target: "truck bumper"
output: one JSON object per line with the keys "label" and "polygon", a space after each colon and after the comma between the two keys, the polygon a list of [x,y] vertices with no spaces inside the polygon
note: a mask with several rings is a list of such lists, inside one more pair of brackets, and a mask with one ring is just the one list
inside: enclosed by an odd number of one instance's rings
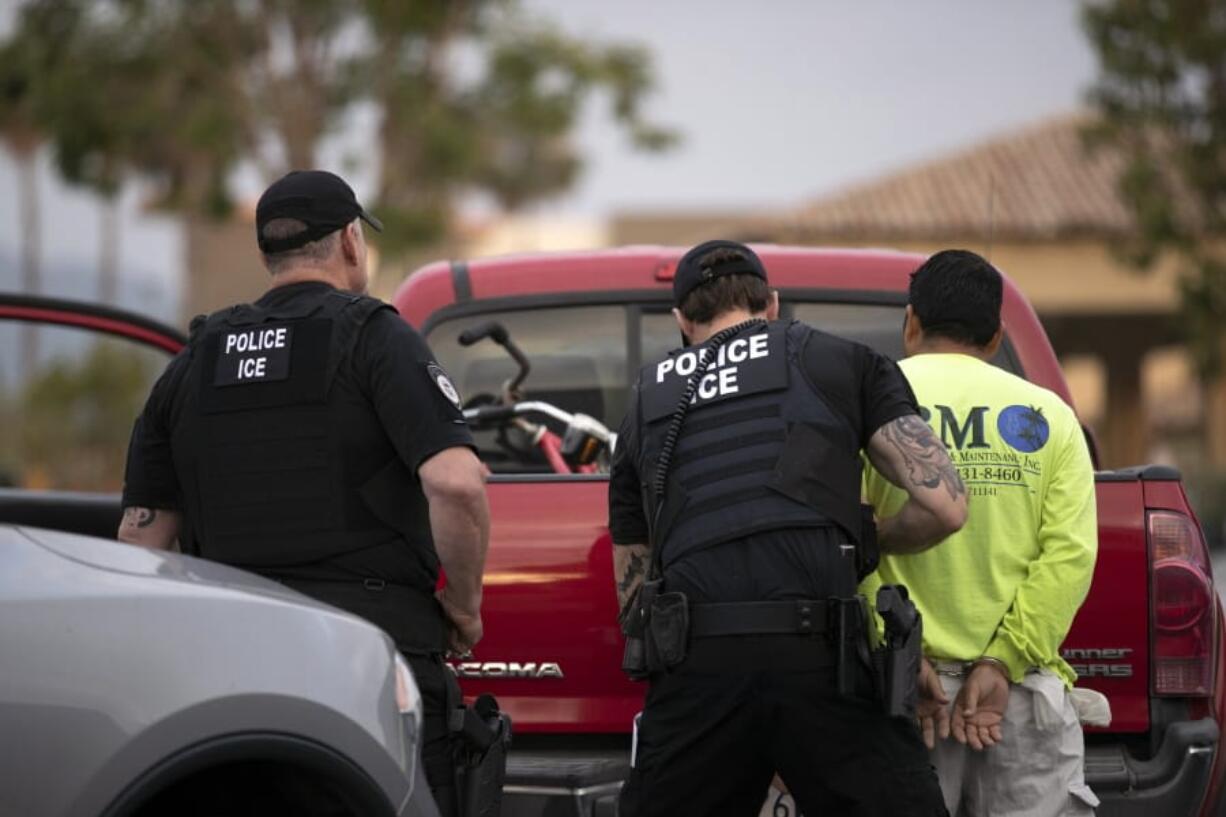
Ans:
{"label": "truck bumper", "polygon": [[1178,722],[1168,727],[1158,752],[1149,760],[1136,760],[1121,746],[1104,745],[1087,747],[1085,768],[1087,782],[1101,801],[1097,817],[1141,817],[1145,815],[1196,815],[1201,813],[1202,801],[1208,791],[1215,755],[1219,747],[1220,731],[1217,722],[1210,718]]}
{"label": "truck bumper", "polygon": [[[1193,817],[1198,814],[1226,814],[1215,809],[1201,811],[1202,802],[1208,789],[1220,738],[1220,727],[1211,717],[1200,720],[1176,722],[1167,728],[1160,750],[1149,760],[1136,760],[1120,745],[1100,745],[1086,747],[1086,780],[1101,801],[1097,817],[1147,817],[1154,815]],[[616,803],[623,779],[629,774],[628,754],[620,753],[548,750],[520,752],[511,751],[502,807],[502,817],[617,817]]]}
{"label": "truck bumper", "polygon": [[616,817],[618,796],[623,782],[629,773],[628,752],[538,750],[534,751],[517,751],[513,749],[509,755],[506,781],[503,788],[502,817]]}

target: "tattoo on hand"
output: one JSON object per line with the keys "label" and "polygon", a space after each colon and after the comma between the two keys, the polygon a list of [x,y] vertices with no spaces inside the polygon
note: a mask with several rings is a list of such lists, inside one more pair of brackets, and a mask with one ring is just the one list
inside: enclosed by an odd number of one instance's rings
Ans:
{"label": "tattoo on hand", "polygon": [[907,415],[889,424],[883,429],[886,438],[900,453],[908,471],[907,477],[912,485],[934,489],[944,484],[953,499],[965,494],[966,489],[955,466],[951,462],[943,444],[932,431],[928,424],[916,415]]}

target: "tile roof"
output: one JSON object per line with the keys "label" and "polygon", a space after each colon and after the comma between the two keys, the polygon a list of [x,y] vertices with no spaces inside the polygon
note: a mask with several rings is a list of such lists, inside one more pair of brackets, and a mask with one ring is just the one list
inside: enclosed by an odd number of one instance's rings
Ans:
{"label": "tile roof", "polygon": [[1093,120],[1085,114],[1059,117],[819,199],[784,215],[759,221],[748,229],[768,232],[774,240],[808,240],[817,238],[932,239],[978,236],[999,238],[1042,239],[1078,235],[1118,235],[1133,230],[1134,219],[1116,194],[1116,183],[1125,161],[1119,152],[1108,147],[1087,148],[1081,132]]}

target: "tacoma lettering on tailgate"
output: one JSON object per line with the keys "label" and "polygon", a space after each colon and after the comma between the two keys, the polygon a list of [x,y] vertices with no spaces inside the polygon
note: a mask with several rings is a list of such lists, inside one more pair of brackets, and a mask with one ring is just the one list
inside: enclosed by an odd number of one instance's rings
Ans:
{"label": "tacoma lettering on tailgate", "polygon": [[448,668],[460,678],[542,679],[549,678],[562,679],[564,676],[559,664],[550,662],[463,662],[459,663],[447,662]]}
{"label": "tacoma lettering on tailgate", "polygon": [[1129,663],[1121,663],[1133,652],[1133,648],[1074,648],[1061,650],[1062,656],[1070,665],[1079,677],[1128,678],[1133,676],[1133,665]]}

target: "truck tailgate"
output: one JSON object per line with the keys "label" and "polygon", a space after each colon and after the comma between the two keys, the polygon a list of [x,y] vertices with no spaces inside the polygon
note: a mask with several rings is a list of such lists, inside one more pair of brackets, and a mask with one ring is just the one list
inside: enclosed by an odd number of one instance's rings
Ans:
{"label": "truck tailgate", "polygon": [[485,579],[483,614],[486,634],[469,660],[453,663],[465,694],[494,693],[520,732],[629,732],[634,714],[641,709],[645,687],[628,680],[620,670],[622,640],[617,624],[618,609],[612,576],[611,541],[606,527],[608,481],[598,477],[492,477],[488,488],[493,526]]}
{"label": "truck tailgate", "polygon": [[1112,726],[1101,731],[1139,733],[1149,729],[1149,569],[1146,537],[1144,483],[1136,479],[1122,479],[1114,473],[1099,474],[1096,485],[1099,529],[1099,549],[1093,582],[1087,599],[1078,614],[1062,649],[1065,658],[1079,674],[1078,685],[1099,690],[1111,700]]}
{"label": "truck tailgate", "polygon": [[[465,693],[493,692],[515,721],[517,730],[528,732],[625,732],[642,703],[643,687],[627,680],[620,670],[622,640],[617,627],[607,517],[607,480],[598,478],[493,477],[488,487],[493,520],[483,613],[486,632],[472,659],[454,663]],[[1102,691],[1111,701],[1113,722],[1105,731],[1139,733],[1149,729],[1148,561],[1145,534],[1143,482],[1117,479],[1108,474],[1098,481],[1099,553],[1092,587],[1063,647],[1065,657],[1080,674],[1079,685]]]}

